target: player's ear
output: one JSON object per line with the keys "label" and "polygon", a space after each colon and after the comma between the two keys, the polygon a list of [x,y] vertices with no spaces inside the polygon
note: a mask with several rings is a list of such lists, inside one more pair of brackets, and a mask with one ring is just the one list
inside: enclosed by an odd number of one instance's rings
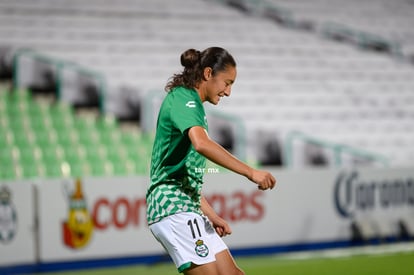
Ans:
{"label": "player's ear", "polygon": [[206,79],[206,81],[212,77],[212,68],[210,67],[205,67],[203,73],[203,77],[205,81]]}

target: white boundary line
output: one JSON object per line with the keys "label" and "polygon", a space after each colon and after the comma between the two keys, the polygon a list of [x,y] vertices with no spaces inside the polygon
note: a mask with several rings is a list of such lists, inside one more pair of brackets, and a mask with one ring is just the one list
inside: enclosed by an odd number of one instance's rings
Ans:
{"label": "white boundary line", "polygon": [[377,245],[361,246],[349,248],[333,249],[327,249],[314,251],[302,252],[298,252],[284,253],[275,255],[276,258],[296,260],[303,260],[317,258],[335,258],[348,257],[360,255],[379,255],[401,253],[407,253],[414,252],[414,242],[408,242],[404,243],[391,244]]}

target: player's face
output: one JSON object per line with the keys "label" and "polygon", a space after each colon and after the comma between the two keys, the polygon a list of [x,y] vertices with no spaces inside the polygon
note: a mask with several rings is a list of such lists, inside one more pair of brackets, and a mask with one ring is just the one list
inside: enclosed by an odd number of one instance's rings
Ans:
{"label": "player's face", "polygon": [[237,73],[236,68],[232,66],[228,66],[225,70],[217,73],[213,76],[207,77],[206,101],[207,101],[215,105],[217,105],[222,97],[226,96],[230,96],[231,92],[231,88],[236,78]]}

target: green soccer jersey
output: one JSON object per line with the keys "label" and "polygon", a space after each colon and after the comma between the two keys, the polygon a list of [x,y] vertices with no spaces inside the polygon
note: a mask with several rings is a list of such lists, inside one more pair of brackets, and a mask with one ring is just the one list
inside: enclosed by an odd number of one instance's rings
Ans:
{"label": "green soccer jersey", "polygon": [[205,157],[195,151],[188,136],[188,130],[194,126],[201,126],[208,130],[207,122],[204,107],[198,94],[195,90],[182,87],[176,87],[168,93],[162,103],[158,117],[156,135],[153,147],[150,176],[151,181],[146,195],[147,205],[147,216],[148,224],[154,223],[167,216],[180,212],[194,212],[201,213],[200,206],[201,189],[206,161]]}

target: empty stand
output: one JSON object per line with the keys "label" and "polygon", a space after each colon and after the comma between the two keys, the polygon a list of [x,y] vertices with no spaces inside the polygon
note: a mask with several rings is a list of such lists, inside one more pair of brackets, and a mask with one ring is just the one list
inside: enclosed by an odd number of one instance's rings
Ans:
{"label": "empty stand", "polygon": [[[296,131],[323,143],[346,145],[358,150],[386,157],[391,165],[408,165],[414,160],[413,146],[414,134],[413,122],[414,114],[414,66],[392,54],[354,46],[365,39],[381,38],[398,46],[404,55],[412,45],[412,10],[408,1],[354,1],[296,0],[246,1],[249,12],[241,12],[223,1],[191,0],[149,1],[138,0],[106,1],[21,0],[17,1],[0,1],[0,35],[7,38],[8,53],[21,48],[29,48],[54,60],[75,63],[100,74],[105,81],[104,110],[121,118],[134,112],[143,130],[151,132],[156,118],[157,104],[162,98],[164,85],[173,73],[180,71],[179,56],[185,49],[192,47],[200,49],[215,45],[227,48],[234,56],[238,64],[238,76],[230,99],[224,98],[216,109],[240,118],[246,133],[232,131],[232,139],[244,139],[247,159],[265,159],[264,163],[287,164],[285,153],[289,134]],[[30,115],[30,120],[25,119],[11,128],[3,117],[1,121],[8,133],[0,142],[20,146],[35,145],[39,150],[32,157],[56,159],[70,163],[71,154],[64,149],[74,144],[83,144],[76,157],[87,163],[87,171],[113,172],[146,171],[124,147],[130,142],[110,127],[78,121],[71,108],[58,110],[33,103],[28,99],[13,110],[3,106],[11,115],[26,110]],[[77,82],[75,76],[65,70],[66,102],[72,102],[71,81]],[[306,150],[312,152],[318,151],[297,145],[298,159],[304,159]],[[88,141],[103,145],[96,153],[88,152]],[[28,139],[19,140],[18,130],[30,128]],[[45,144],[56,144],[56,150],[44,150]],[[272,151],[281,156],[266,156],[266,151]],[[149,151],[152,145],[145,143],[144,151]],[[98,158],[105,162],[95,167]],[[44,129],[39,134],[34,128]],[[132,112],[122,113],[130,107]],[[338,38],[327,37],[328,33]],[[119,165],[123,160],[127,165]]]}
{"label": "empty stand", "polygon": [[26,91],[15,91],[11,93],[1,90],[1,97],[1,143],[2,147],[0,163],[2,179],[36,178],[42,177],[83,176],[123,175],[148,173],[148,164],[151,147],[150,146],[152,138],[140,134],[136,131],[128,132],[121,129],[111,117],[103,117],[98,119],[76,115],[69,105],[62,103],[57,103],[52,105],[48,102],[42,102],[31,98],[31,94]]}

